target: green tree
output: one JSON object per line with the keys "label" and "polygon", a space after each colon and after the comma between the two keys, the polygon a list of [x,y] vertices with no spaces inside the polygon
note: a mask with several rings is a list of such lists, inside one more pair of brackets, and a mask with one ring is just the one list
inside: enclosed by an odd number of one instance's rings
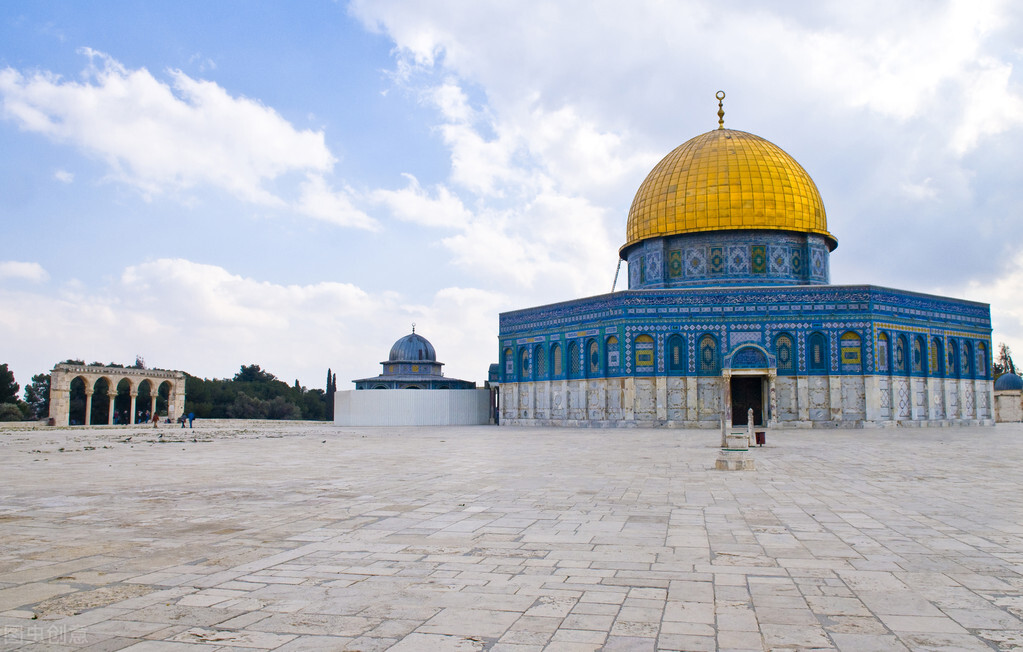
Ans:
{"label": "green tree", "polygon": [[5,422],[22,421],[24,416],[18,405],[15,403],[0,403],[0,422]]}
{"label": "green tree", "polygon": [[198,418],[262,418],[323,420],[326,401],[322,390],[307,390],[297,379],[293,385],[289,385],[257,365],[242,365],[233,379],[205,379],[186,375],[186,399],[185,412],[193,412]]}
{"label": "green tree", "polygon": [[270,382],[278,380],[273,374],[263,371],[258,364],[247,365],[249,366],[242,365],[239,372],[234,377],[235,382]]}
{"label": "green tree", "polygon": [[226,416],[230,418],[247,419],[257,419],[266,418],[267,409],[266,402],[243,393],[239,393],[232,404],[228,406]]}
{"label": "green tree", "polygon": [[1004,343],[999,343],[998,356],[993,365],[994,376],[996,377],[1006,373],[1016,374],[1015,366],[1011,356],[1011,349]]}
{"label": "green tree", "polygon": [[39,419],[45,419],[49,414],[50,383],[51,379],[50,374],[38,374],[33,376],[31,384],[25,387],[24,392],[24,398],[25,402],[29,407],[34,418]]}
{"label": "green tree", "polygon": [[17,403],[20,386],[15,380],[13,372],[9,370],[7,362],[0,365],[0,403]]}
{"label": "green tree", "polygon": [[300,408],[293,403],[286,400],[282,396],[278,396],[265,403],[266,412],[265,417],[269,419],[284,420],[291,420],[303,418]]}

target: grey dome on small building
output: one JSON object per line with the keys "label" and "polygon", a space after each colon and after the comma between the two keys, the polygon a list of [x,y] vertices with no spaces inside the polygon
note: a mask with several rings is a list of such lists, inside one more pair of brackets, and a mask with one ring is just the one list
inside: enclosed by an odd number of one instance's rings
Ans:
{"label": "grey dome on small building", "polygon": [[380,376],[353,380],[357,390],[373,389],[475,389],[475,382],[445,377],[442,370],[443,363],[437,361],[435,349],[428,340],[415,332],[415,324],[411,333],[398,339],[390,349],[388,360],[381,363],[383,368]]}
{"label": "grey dome on small building", "polygon": [[433,346],[428,340],[414,332],[403,337],[396,341],[390,350],[388,361],[393,362],[428,361],[436,361],[436,354]]}
{"label": "grey dome on small building", "polygon": [[994,391],[1018,391],[1023,390],[1023,379],[1019,376],[1013,373],[1005,373],[996,379],[994,383]]}

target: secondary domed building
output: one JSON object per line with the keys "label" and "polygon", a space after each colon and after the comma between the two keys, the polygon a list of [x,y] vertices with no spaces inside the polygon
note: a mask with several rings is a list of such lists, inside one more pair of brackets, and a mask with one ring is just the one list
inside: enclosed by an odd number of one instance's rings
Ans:
{"label": "secondary domed building", "polygon": [[[338,391],[334,393],[334,423],[343,426],[411,426],[434,425],[478,425],[490,423],[492,418],[491,394],[489,389],[476,389],[474,382],[444,377],[441,369],[443,363],[438,362],[434,347],[428,340],[416,333],[414,324],[412,333],[397,340],[391,348],[387,361],[382,362],[383,369],[381,375],[352,381],[357,385],[355,390]],[[377,389],[390,391],[360,391]]]}
{"label": "secondary domed building", "polygon": [[1023,378],[1012,372],[1003,374],[994,381],[994,389],[996,421],[1001,422],[1016,422],[1023,421]]}
{"label": "secondary domed building", "polygon": [[381,375],[375,377],[354,380],[357,390],[370,389],[475,389],[475,382],[448,378],[443,375],[441,368],[444,364],[437,361],[434,347],[427,339],[416,333],[414,324],[412,333],[397,340],[390,349],[388,360],[381,363],[383,367]]}
{"label": "secondary domed building", "polygon": [[508,424],[563,425],[674,425],[688,427],[746,424],[749,408],[757,424],[797,427],[827,426],[993,424],[993,398],[990,371],[990,309],[986,304],[867,285],[830,286],[829,257],[838,241],[828,230],[823,201],[810,175],[781,148],[755,135],[723,127],[723,111],[719,109],[719,128],[691,139],[672,151],[651,171],[634,196],[619,257],[628,264],[628,290],[505,313],[500,315],[500,423]]}

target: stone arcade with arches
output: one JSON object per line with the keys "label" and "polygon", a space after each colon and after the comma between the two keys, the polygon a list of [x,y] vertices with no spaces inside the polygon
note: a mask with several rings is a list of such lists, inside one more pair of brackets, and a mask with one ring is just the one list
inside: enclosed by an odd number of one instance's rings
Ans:
{"label": "stone arcade with arches", "polygon": [[828,230],[822,199],[811,177],[792,157],[770,142],[752,134],[725,128],[719,103],[719,128],[691,139],[668,154],[643,181],[632,203],[620,257],[628,266],[628,290],[500,314],[500,424],[505,425],[661,425],[693,427],[746,424],[749,408],[757,425],[796,427],[851,427],[903,425],[994,424],[990,352],[990,310],[987,304],[868,285],[831,286],[828,259],[838,241]]}
{"label": "stone arcade with arches", "polygon": [[[70,425],[72,417],[71,410],[71,392],[73,383],[82,382],[85,396],[84,414],[80,423],[91,424],[99,410],[105,410],[105,419],[100,417],[101,422],[110,425],[115,424],[115,410],[127,411],[129,418],[127,422],[134,423],[136,414],[141,411],[157,412],[158,400],[166,401],[166,417],[177,418],[183,412],[185,401],[185,373],[180,371],[110,367],[61,363],[55,366],[51,373],[50,402],[50,416],[57,425]],[[140,390],[144,401],[139,402]],[[124,405],[118,405],[119,396]]]}

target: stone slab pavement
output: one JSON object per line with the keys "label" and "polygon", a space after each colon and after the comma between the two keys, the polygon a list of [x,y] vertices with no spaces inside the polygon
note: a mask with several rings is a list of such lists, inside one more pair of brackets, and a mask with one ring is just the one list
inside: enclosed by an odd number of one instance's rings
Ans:
{"label": "stone slab pavement", "polygon": [[326,423],[198,422],[194,431],[170,426],[57,429],[10,426],[0,429],[0,649],[158,652],[271,650],[532,651],[805,650],[1023,650],[1023,424],[1001,424],[993,428],[770,431],[766,448],[753,450],[756,471],[713,471],[720,435],[715,431],[652,429],[581,430],[498,427],[418,428],[338,428]]}

